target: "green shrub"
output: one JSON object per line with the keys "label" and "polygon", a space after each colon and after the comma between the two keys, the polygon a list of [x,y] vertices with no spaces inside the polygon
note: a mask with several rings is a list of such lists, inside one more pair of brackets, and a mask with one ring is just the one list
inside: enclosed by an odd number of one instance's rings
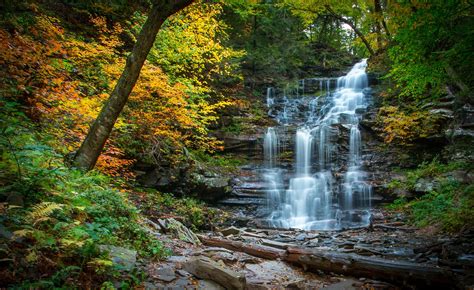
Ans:
{"label": "green shrub", "polygon": [[[0,190],[0,201],[5,201],[1,208],[0,224],[13,234],[11,239],[3,238],[1,242],[10,250],[6,252],[6,259],[12,262],[8,266],[13,281],[2,281],[7,284],[22,281],[25,288],[60,287],[79,279],[77,272],[95,272],[95,279],[102,280],[119,273],[122,269],[114,267],[105,254],[99,251],[98,245],[105,244],[135,249],[140,257],[160,258],[168,254],[162,243],[147,232],[140,223],[140,214],[134,205],[130,203],[124,193],[114,187],[111,179],[95,171],[86,173],[65,167],[61,156],[54,149],[43,142],[44,137],[36,133],[32,124],[18,109],[18,105],[5,100],[0,116],[0,129],[2,133],[0,140],[0,182],[3,186]],[[140,275],[130,274],[129,278],[132,284]]]}
{"label": "green shrub", "polygon": [[435,189],[429,193],[410,201],[405,197],[401,197],[394,201],[389,207],[389,209],[396,210],[401,210],[408,213],[411,223],[421,227],[432,225],[438,225],[444,230],[451,232],[461,231],[464,227],[474,226],[474,185],[462,184],[443,175],[446,173],[455,170],[463,169],[467,171],[467,164],[459,162],[452,162],[445,164],[436,159],[429,162],[425,162],[419,165],[417,169],[405,172],[407,177],[406,183],[396,179],[387,184],[390,189],[401,188],[407,190],[413,190],[419,179],[424,178],[429,178],[438,183]]}

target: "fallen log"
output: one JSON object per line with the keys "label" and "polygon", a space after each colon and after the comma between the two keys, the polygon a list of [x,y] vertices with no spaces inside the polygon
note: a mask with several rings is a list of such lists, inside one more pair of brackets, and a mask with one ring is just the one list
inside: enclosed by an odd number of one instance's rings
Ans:
{"label": "fallen log", "polygon": [[403,227],[399,226],[394,226],[382,224],[373,224],[372,227],[374,228],[378,228],[388,230],[397,230],[409,232],[413,232],[416,231],[416,228]]}
{"label": "fallen log", "polygon": [[443,268],[420,264],[402,261],[397,261],[380,258],[359,256],[360,255],[334,252],[326,252],[315,250],[300,248],[288,248],[284,259],[285,261],[301,265],[304,268],[310,270],[317,270],[358,277],[362,277],[385,281],[405,286],[418,286],[445,287],[445,289],[456,288],[454,277],[450,270]]}
{"label": "fallen log", "polygon": [[204,245],[209,246],[220,247],[235,251],[243,252],[256,257],[267,259],[280,259],[284,261],[302,266],[305,270],[329,272],[351,276],[368,278],[388,282],[406,287],[411,286],[427,287],[449,289],[458,288],[456,284],[457,280],[452,271],[446,268],[439,267],[416,263],[373,257],[368,257],[355,254],[324,250],[295,247],[288,246],[286,251],[278,248],[256,244],[248,244],[241,242],[218,238],[213,238],[200,235],[198,236]]}
{"label": "fallen log", "polygon": [[203,244],[207,246],[220,247],[239,252],[243,252],[256,257],[273,260],[284,257],[285,252],[284,250],[262,245],[256,244],[249,244],[241,242],[224,239],[216,238],[212,238],[200,235],[197,235]]}

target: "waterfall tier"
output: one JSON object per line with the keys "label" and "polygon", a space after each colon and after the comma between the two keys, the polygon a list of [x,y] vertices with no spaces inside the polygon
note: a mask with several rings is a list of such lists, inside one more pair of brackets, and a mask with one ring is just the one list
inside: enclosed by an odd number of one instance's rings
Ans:
{"label": "waterfall tier", "polygon": [[[281,126],[267,129],[264,139],[264,152],[266,164],[264,177],[268,185],[268,204],[271,212],[269,220],[274,227],[309,229],[337,229],[364,225],[368,223],[370,212],[371,187],[365,182],[367,174],[363,171],[361,164],[361,150],[363,146],[361,132],[359,128],[360,112],[367,108],[368,79],[365,71],[367,64],[365,59],[353,66],[347,75],[337,78],[306,79],[298,82],[298,87],[292,96],[285,89],[282,96],[274,93],[278,90],[271,88],[267,89],[267,103],[270,115],[275,117]],[[285,179],[277,163],[279,151],[278,132],[289,126],[296,126],[294,171]],[[341,126],[349,131],[347,139],[348,149],[342,153],[336,143]],[[346,154],[345,170],[336,172],[334,161],[341,154]],[[310,81],[317,84],[318,90],[316,95],[308,95],[305,91]]]}

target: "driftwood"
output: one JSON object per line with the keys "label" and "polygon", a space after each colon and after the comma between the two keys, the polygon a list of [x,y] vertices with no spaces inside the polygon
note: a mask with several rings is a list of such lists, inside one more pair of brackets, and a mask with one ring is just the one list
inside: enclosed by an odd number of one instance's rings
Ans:
{"label": "driftwood", "polygon": [[224,239],[216,238],[212,238],[199,235],[201,242],[207,246],[220,247],[239,252],[243,252],[256,257],[273,260],[284,257],[285,251],[283,250],[268,246],[261,245],[255,244],[249,244],[241,242]]}
{"label": "driftwood", "polygon": [[397,230],[409,232],[413,232],[417,229],[416,228],[412,228],[399,226],[396,226],[384,224],[373,224],[372,227],[374,228],[378,228],[388,230]]}
{"label": "driftwood", "polygon": [[281,249],[255,244],[246,244],[241,242],[224,239],[199,236],[204,245],[222,247],[230,250],[242,252],[258,257],[266,259],[275,259],[279,258],[284,261],[297,264],[308,270],[330,272],[357,277],[361,277],[379,280],[405,286],[430,286],[434,288],[441,287],[445,289],[456,288],[455,278],[450,270],[438,267],[402,261],[397,261],[373,257],[366,257],[354,254],[323,250],[312,249],[296,247],[287,247],[286,251]]}
{"label": "driftwood", "polygon": [[296,248],[288,248],[284,260],[290,262],[302,265],[305,268],[312,270],[318,270],[359,277],[363,277],[391,282],[401,285],[419,285],[436,287],[443,286],[448,288],[455,286],[453,282],[453,276],[450,271],[443,268],[401,261],[395,261],[381,258],[367,257],[351,254],[332,252],[326,252],[315,250]]}
{"label": "driftwood", "polygon": [[184,264],[184,269],[188,272],[194,275],[199,278],[204,279],[208,279],[216,282],[221,285],[227,289],[236,289],[240,290],[245,288],[246,282],[245,276],[235,271],[208,258],[203,256],[194,257]]}

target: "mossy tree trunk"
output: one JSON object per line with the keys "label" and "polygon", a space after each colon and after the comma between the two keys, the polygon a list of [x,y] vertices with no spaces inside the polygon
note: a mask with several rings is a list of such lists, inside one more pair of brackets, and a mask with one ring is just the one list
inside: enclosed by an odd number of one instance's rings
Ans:
{"label": "mossy tree trunk", "polygon": [[164,21],[170,16],[190,5],[195,0],[155,0],[153,6],[132,50],[127,59],[125,67],[112,93],[93,124],[81,146],[74,157],[73,166],[86,170],[91,170],[95,165],[98,159],[117,119],[123,109],[134,86],[139,76],[141,69],[154,42],[157,34]]}

